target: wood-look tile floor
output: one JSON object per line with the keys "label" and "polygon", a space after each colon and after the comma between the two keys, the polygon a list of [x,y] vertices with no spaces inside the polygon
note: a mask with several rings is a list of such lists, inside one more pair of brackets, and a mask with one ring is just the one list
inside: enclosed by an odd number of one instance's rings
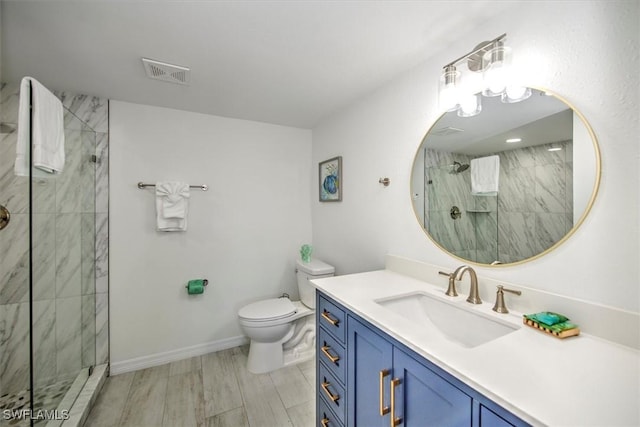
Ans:
{"label": "wood-look tile floor", "polygon": [[266,374],[250,374],[246,368],[248,346],[243,346],[143,370],[114,376],[108,378],[85,423],[85,427],[175,427],[180,426],[227,427],[312,427],[315,422],[315,360],[288,367]]}

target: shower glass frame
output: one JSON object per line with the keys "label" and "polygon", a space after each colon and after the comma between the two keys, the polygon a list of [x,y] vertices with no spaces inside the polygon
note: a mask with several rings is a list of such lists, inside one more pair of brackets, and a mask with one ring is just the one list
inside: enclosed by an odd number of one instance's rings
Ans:
{"label": "shower glass frame", "polygon": [[30,388],[31,426],[62,422],[69,416],[69,412],[95,364],[95,258],[95,223],[96,132],[65,108],[64,114],[65,152],[66,161],[63,173],[53,178],[37,178],[32,164],[29,179],[29,261],[30,347]]}

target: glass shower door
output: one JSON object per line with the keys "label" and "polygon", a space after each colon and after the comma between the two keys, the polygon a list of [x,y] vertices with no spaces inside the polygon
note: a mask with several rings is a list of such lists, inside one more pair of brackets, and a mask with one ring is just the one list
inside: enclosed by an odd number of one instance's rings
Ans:
{"label": "glass shower door", "polygon": [[29,223],[30,219],[29,202],[29,177],[14,175],[14,164],[16,156],[18,102],[12,102],[17,96],[17,86],[0,83],[0,205],[6,209],[8,219],[0,231],[0,426],[11,425],[29,425],[29,419],[19,420],[11,415],[23,413],[31,409],[30,390],[30,339],[29,236]]}
{"label": "glass shower door", "polygon": [[444,166],[437,166],[427,167],[425,171],[425,228],[435,241],[447,251],[462,258],[470,259],[476,246],[476,237],[471,216],[466,212],[471,203],[470,184],[468,173],[453,173],[450,165]]}
{"label": "glass shower door", "polygon": [[34,425],[49,425],[52,417],[56,422],[64,420],[88,376],[88,368],[95,365],[95,169],[96,133],[67,110],[65,116],[65,167],[61,174],[52,178],[39,178],[32,173],[31,187],[32,237],[31,241],[32,257],[31,261],[32,281],[32,380]]}
{"label": "glass shower door", "polygon": [[488,264],[498,260],[498,196],[475,196],[471,194],[470,174],[466,170],[458,171],[450,164],[445,165],[433,166],[425,168],[425,197],[424,220],[425,228],[434,241],[447,251],[463,259]]}
{"label": "glass shower door", "polygon": [[9,221],[5,225],[0,212],[0,238],[0,426],[59,425],[74,402],[96,359],[95,334],[95,174],[96,132],[65,108],[65,167],[60,175],[39,175],[31,169],[31,176],[16,176],[14,169],[17,143],[19,84],[0,83],[0,205],[8,211]]}

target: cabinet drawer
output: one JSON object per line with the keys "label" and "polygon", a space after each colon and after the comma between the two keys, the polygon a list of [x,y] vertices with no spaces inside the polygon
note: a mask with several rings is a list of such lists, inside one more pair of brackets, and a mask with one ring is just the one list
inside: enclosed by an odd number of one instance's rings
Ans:
{"label": "cabinet drawer", "polygon": [[343,425],[333,412],[330,410],[324,400],[325,399],[319,399],[319,407],[317,417],[317,427],[342,427]]}
{"label": "cabinet drawer", "polygon": [[317,356],[318,360],[328,368],[342,384],[346,384],[346,353],[344,347],[337,342],[323,327],[318,328],[318,338],[317,343],[318,347]]}
{"label": "cabinet drawer", "polygon": [[333,303],[329,301],[321,295],[319,297],[317,313],[318,313],[318,324],[323,325],[343,346],[345,342],[346,318],[345,311]]}
{"label": "cabinet drawer", "polygon": [[344,423],[346,413],[345,409],[346,405],[346,395],[344,387],[341,385],[322,363],[319,363],[319,375],[317,379],[317,387],[318,393],[327,406],[334,412],[341,423]]}

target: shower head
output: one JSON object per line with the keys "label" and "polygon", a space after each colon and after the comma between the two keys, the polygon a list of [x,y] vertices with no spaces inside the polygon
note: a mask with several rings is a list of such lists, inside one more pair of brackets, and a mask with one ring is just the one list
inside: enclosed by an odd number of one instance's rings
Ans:
{"label": "shower head", "polygon": [[456,172],[459,173],[464,171],[468,169],[471,166],[468,164],[462,164],[457,168]]}
{"label": "shower head", "polygon": [[454,161],[453,165],[451,166],[454,168],[453,173],[457,174],[462,172],[466,170],[470,167],[469,164],[461,164],[460,162]]}

